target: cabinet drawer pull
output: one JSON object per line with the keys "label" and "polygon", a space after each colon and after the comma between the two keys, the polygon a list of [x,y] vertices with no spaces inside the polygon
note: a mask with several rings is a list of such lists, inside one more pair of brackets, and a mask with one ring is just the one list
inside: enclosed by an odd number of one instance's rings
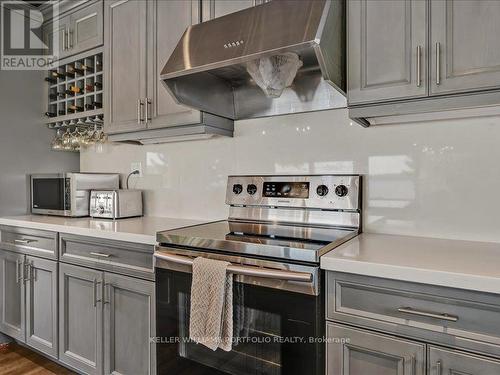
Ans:
{"label": "cabinet drawer pull", "polygon": [[437,361],[436,366],[436,375],[442,375],[442,365],[441,361]]}
{"label": "cabinet drawer pull", "polygon": [[144,120],[144,115],[143,117],[144,109],[144,102],[142,99],[138,99],[137,106],[137,120],[138,124],[142,124],[142,123]]}
{"label": "cabinet drawer pull", "polygon": [[97,256],[95,257],[108,258],[112,256],[109,254],[100,253],[96,252],[90,252],[90,255]]}
{"label": "cabinet drawer pull", "polygon": [[[30,281],[31,265],[30,263],[25,261],[23,264],[23,282],[25,283],[29,281]],[[28,277],[25,277],[26,276]]]}
{"label": "cabinet drawer pull", "polygon": [[152,100],[150,98],[146,98],[146,113],[145,118],[146,122],[152,121],[151,120],[151,108]]}
{"label": "cabinet drawer pull", "polygon": [[22,268],[23,262],[19,259],[17,259],[16,262],[16,283],[19,284],[23,279],[24,275],[22,275]]}
{"label": "cabinet drawer pull", "polygon": [[33,242],[37,242],[37,240],[27,239],[16,239],[15,238],[14,243],[22,245],[27,245]]}
{"label": "cabinet drawer pull", "polygon": [[73,47],[73,31],[71,30],[68,31],[68,35],[69,37],[68,36],[69,43],[68,41],[69,47],[69,49],[72,49]]}
{"label": "cabinet drawer pull", "polygon": [[96,279],[94,279],[93,282],[93,306],[96,307],[98,302],[102,302],[102,300],[101,299],[97,299],[97,288],[100,283],[101,285],[101,282]]}
{"label": "cabinet drawer pull", "polygon": [[440,64],[441,66],[440,57],[440,50],[441,50],[439,42],[436,42],[436,85],[440,85],[441,83]]}
{"label": "cabinet drawer pull", "polygon": [[416,71],[417,81],[417,87],[420,87],[421,85],[421,45],[417,46],[416,57],[417,59],[416,63],[416,67],[417,73]]}
{"label": "cabinet drawer pull", "polygon": [[398,311],[399,312],[414,315],[428,317],[443,320],[454,322],[458,321],[459,317],[455,316],[445,313],[440,314],[438,313],[433,313],[424,311],[416,310],[412,308],[408,307],[402,307],[397,309]]}

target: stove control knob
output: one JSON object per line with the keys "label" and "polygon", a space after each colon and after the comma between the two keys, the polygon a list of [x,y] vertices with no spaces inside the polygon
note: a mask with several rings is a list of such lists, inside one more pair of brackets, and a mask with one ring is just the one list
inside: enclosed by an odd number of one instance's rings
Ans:
{"label": "stove control knob", "polygon": [[253,195],[257,192],[257,186],[255,184],[251,184],[247,186],[247,190],[248,194]]}
{"label": "stove control knob", "polygon": [[316,190],[317,194],[318,195],[322,197],[327,195],[329,191],[328,187],[325,185],[319,185]]}
{"label": "stove control knob", "polygon": [[232,189],[234,194],[238,195],[242,193],[243,189],[243,186],[240,184],[234,184]]}
{"label": "stove control knob", "polygon": [[348,193],[348,188],[344,185],[339,185],[335,188],[335,192],[337,196],[342,197],[346,196]]}

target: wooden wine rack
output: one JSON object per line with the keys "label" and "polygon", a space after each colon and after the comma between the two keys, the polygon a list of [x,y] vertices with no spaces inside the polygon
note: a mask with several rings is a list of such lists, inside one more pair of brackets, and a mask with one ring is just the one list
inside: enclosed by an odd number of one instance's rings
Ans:
{"label": "wooden wine rack", "polygon": [[[103,54],[101,52],[94,55],[80,58],[80,59],[66,63],[52,69],[48,73],[48,77],[57,80],[57,82],[46,82],[48,85],[48,103],[47,112],[56,113],[56,117],[47,117],[47,123],[51,128],[57,123],[64,123],[71,120],[81,119],[98,115],[103,115],[103,110],[102,106],[103,100]],[[74,71],[74,77],[71,76],[70,67],[80,69],[84,65],[92,67],[92,70],[85,70],[80,73]],[[72,85],[80,88],[80,92],[73,95],[66,94]],[[101,103],[101,108],[86,109],[85,105],[90,105],[94,102]],[[54,71],[65,75],[57,78],[51,77]],[[84,110],[73,111],[70,106],[77,106]],[[87,85],[93,86],[93,90],[87,90]],[[94,85],[95,82],[100,82],[100,88]]]}

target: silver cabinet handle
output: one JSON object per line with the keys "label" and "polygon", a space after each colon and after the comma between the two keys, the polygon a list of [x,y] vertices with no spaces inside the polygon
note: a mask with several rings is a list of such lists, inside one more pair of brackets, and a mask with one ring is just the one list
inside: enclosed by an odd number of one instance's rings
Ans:
{"label": "silver cabinet handle", "polygon": [[[25,283],[29,281],[30,281],[31,265],[30,263],[25,261],[23,264],[23,282]],[[26,276],[28,277],[25,277]]]}
{"label": "silver cabinet handle", "polygon": [[[267,278],[301,282],[308,282],[312,281],[312,274],[309,273],[279,270],[274,269],[235,265],[232,264],[227,267],[227,271],[234,274]],[[157,258],[175,263],[191,266],[193,265],[193,259],[189,257],[165,253],[156,253],[153,255]]]}
{"label": "silver cabinet handle", "polygon": [[73,47],[73,31],[70,29],[68,32],[68,37],[69,43],[68,41],[69,47],[69,49],[72,49]]}
{"label": "silver cabinet handle", "polygon": [[436,42],[436,85],[440,85],[441,84],[440,67],[441,64],[440,59],[440,50],[441,50],[440,46],[440,42]]}
{"label": "silver cabinet handle", "polygon": [[96,307],[98,302],[102,302],[102,300],[101,299],[97,299],[97,289],[99,284],[100,286],[101,282],[94,278],[93,281],[93,306]]}
{"label": "silver cabinet handle", "polygon": [[16,262],[16,283],[19,284],[23,279],[24,275],[22,275],[22,267],[23,263],[21,259],[17,259]]}
{"label": "silver cabinet handle", "polygon": [[147,122],[151,121],[151,108],[152,100],[150,98],[146,98],[146,108],[145,121]]}
{"label": "silver cabinet handle", "polygon": [[437,361],[436,366],[436,375],[442,375],[442,365],[441,361]]}
{"label": "silver cabinet handle", "polygon": [[109,254],[100,253],[96,252],[90,252],[90,255],[97,256],[95,257],[108,258],[112,256]]}
{"label": "silver cabinet handle", "polygon": [[410,307],[402,307],[397,309],[399,312],[414,315],[428,317],[443,320],[454,322],[458,321],[459,317],[455,316],[445,313],[439,314],[441,313],[433,313],[424,311],[416,310]]}
{"label": "silver cabinet handle", "polygon": [[32,242],[37,242],[37,240],[25,239],[15,239],[14,242],[15,243],[23,245],[27,245],[31,243]]}
{"label": "silver cabinet handle", "polygon": [[66,35],[67,31],[65,30],[64,29],[63,36],[63,43],[62,50],[65,51],[66,51],[67,47],[66,48],[67,40],[67,33]]}
{"label": "silver cabinet handle", "polygon": [[[109,283],[104,283],[103,286],[103,304],[110,304],[111,290],[111,284]],[[107,295],[108,297],[108,299],[106,299],[106,293]],[[106,292],[106,288],[108,291],[108,293],[107,293]]]}
{"label": "silver cabinet handle", "polygon": [[34,264],[30,264],[29,269],[30,273],[29,274],[29,280],[32,281],[36,281],[36,271],[34,266],[32,265]]}
{"label": "silver cabinet handle", "polygon": [[417,46],[416,57],[417,61],[416,62],[416,71],[417,87],[420,87],[421,85],[421,46],[419,45]]}
{"label": "silver cabinet handle", "polygon": [[138,124],[142,124],[142,123],[144,120],[144,115],[143,117],[144,109],[144,102],[142,99],[138,99],[137,106],[137,116]]}

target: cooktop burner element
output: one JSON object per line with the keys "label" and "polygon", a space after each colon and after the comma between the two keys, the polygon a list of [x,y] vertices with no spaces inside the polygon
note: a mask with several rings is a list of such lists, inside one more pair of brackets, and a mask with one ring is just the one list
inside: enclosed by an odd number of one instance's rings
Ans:
{"label": "cooktop burner element", "polygon": [[161,232],[157,233],[157,242],[162,246],[178,247],[208,251],[228,253],[250,257],[277,259],[300,262],[319,263],[320,256],[359,234],[361,217],[360,206],[360,175],[312,175],[310,176],[229,176],[227,185],[226,202],[230,207],[229,219],[221,221]]}

